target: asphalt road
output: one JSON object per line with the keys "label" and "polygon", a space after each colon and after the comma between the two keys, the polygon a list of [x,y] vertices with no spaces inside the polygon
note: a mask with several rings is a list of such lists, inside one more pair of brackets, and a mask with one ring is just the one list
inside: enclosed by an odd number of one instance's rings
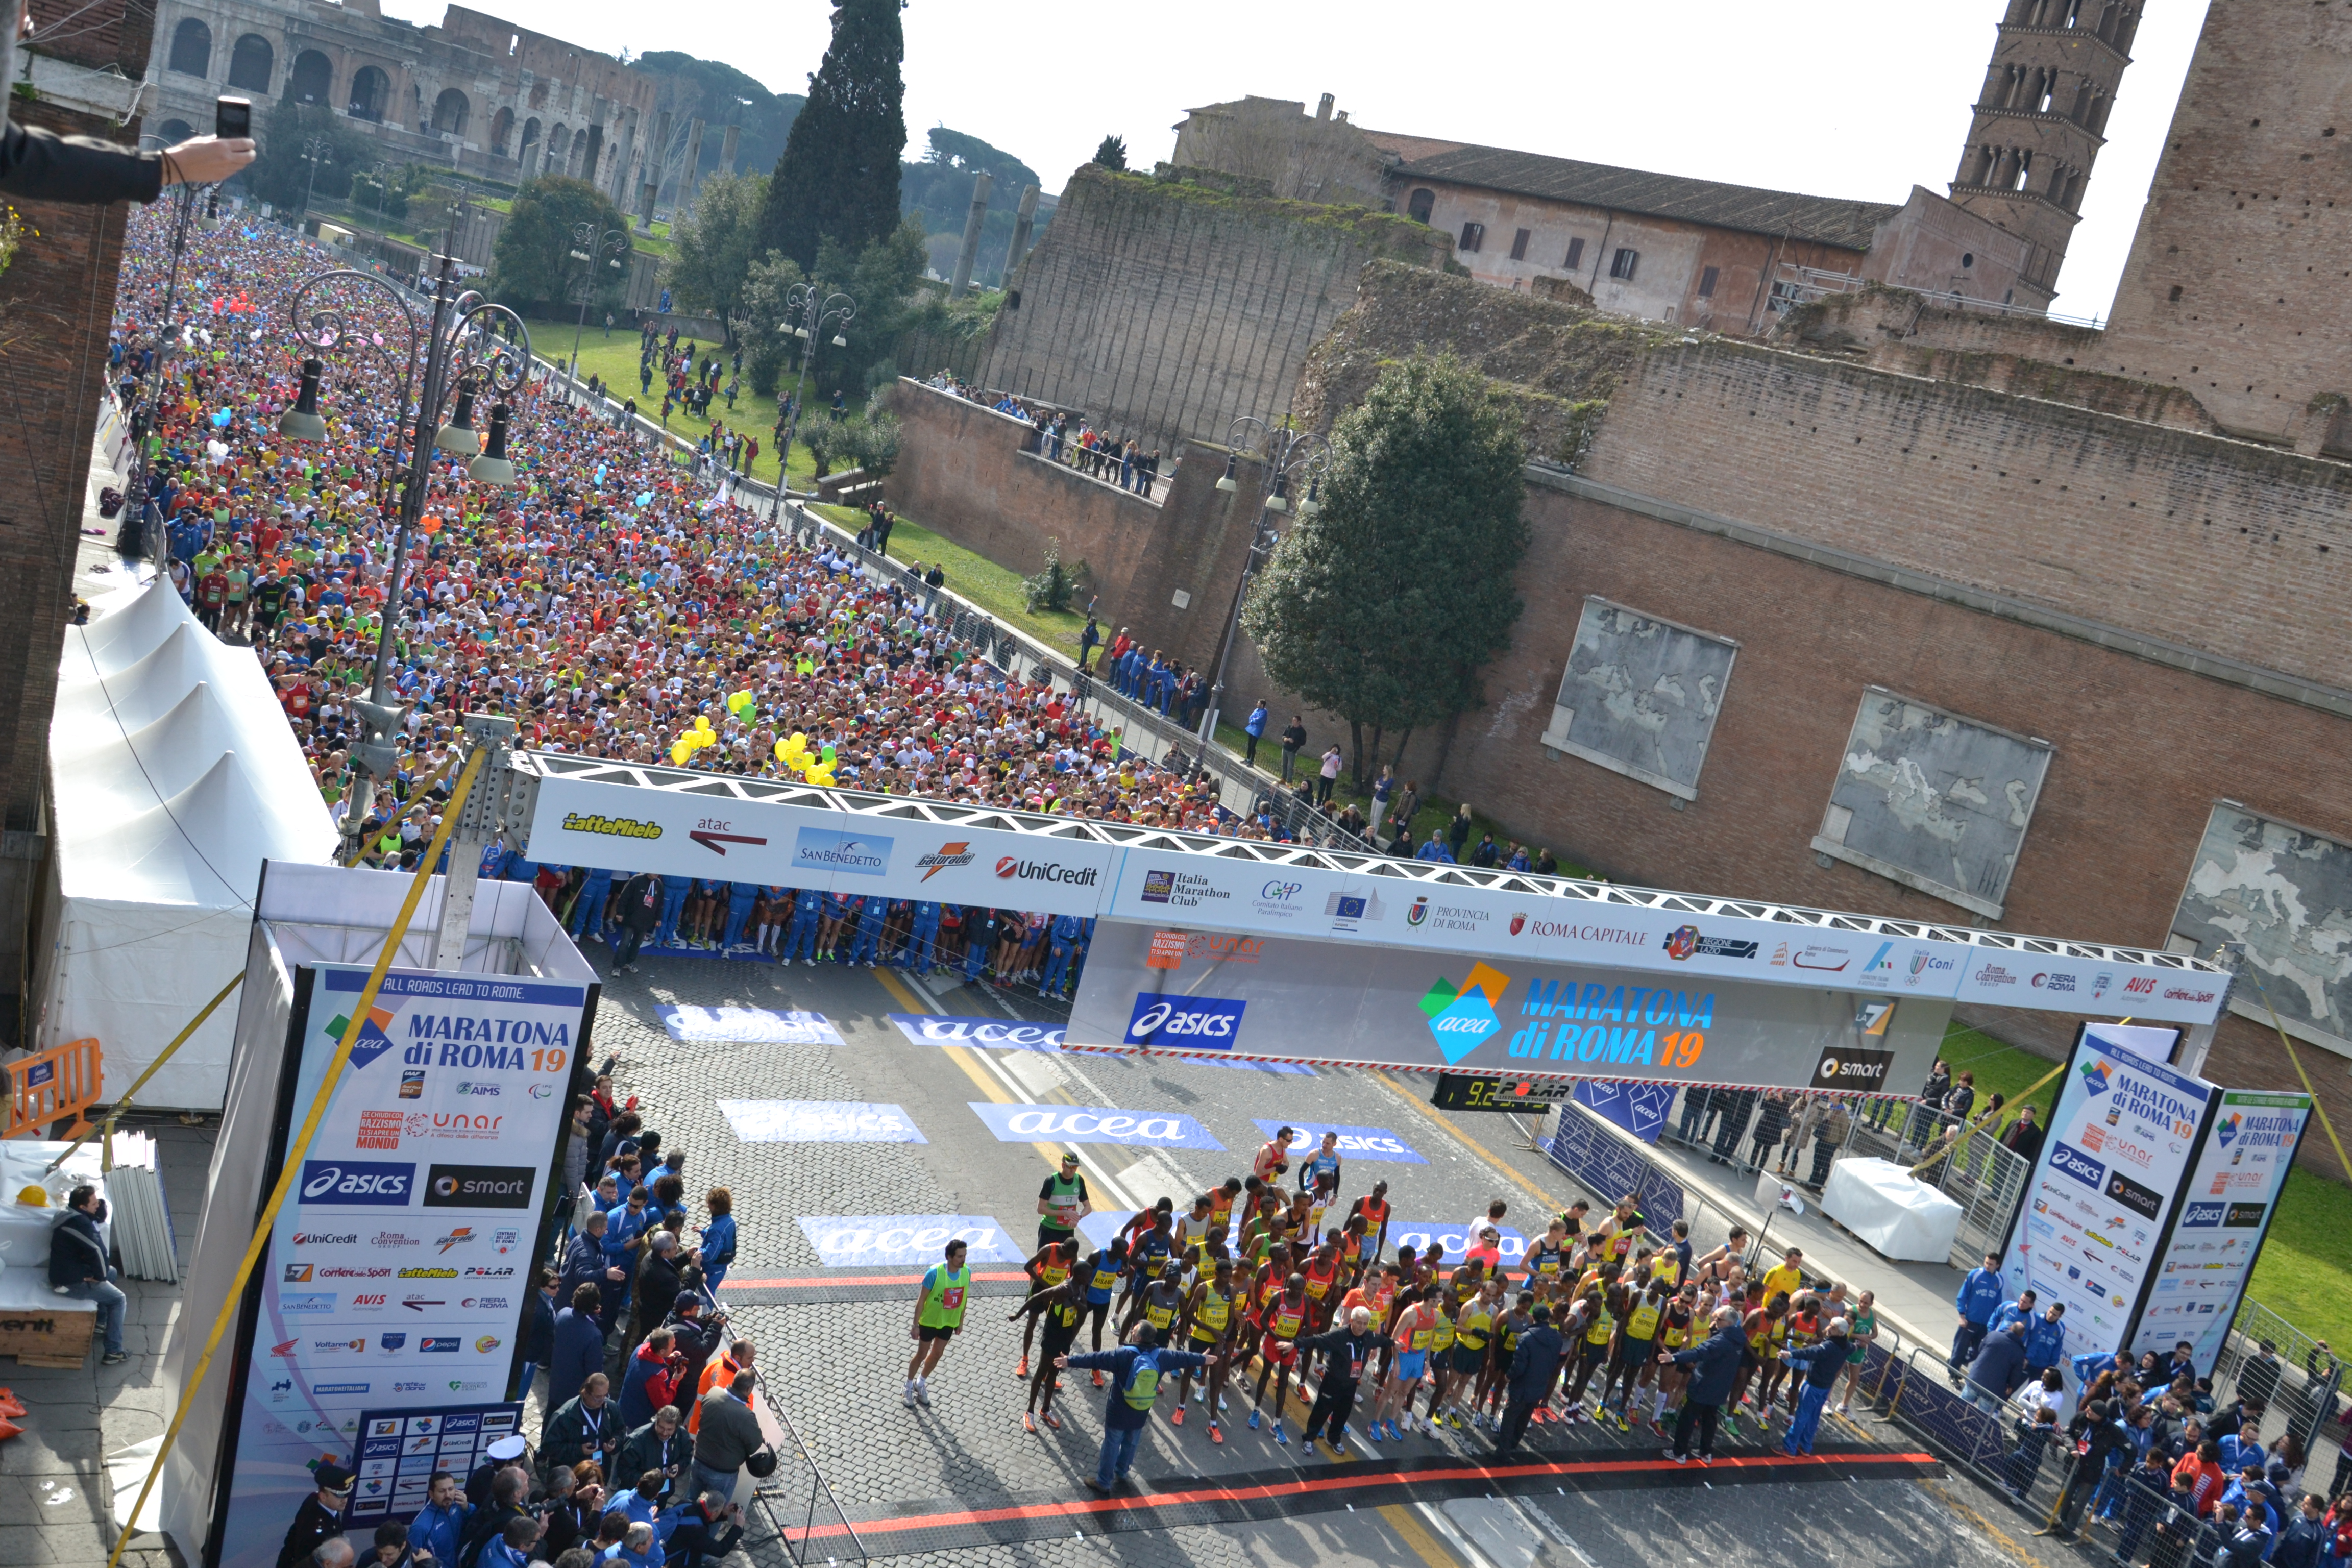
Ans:
{"label": "asphalt road", "polygon": [[[1419,1159],[1346,1157],[1342,1203],[1387,1178],[1403,1232],[1466,1222],[1503,1198],[1513,1226],[1532,1230],[1579,1193],[1540,1157],[1512,1147],[1518,1130],[1504,1117],[1438,1116],[1412,1080],[1340,1068],[1276,1074],[1237,1066],[915,1044],[885,1018],[888,1013],[1050,1019],[1039,1006],[936,982],[936,994],[892,973],[647,953],[637,975],[612,977],[596,1026],[596,1050],[620,1056],[619,1083],[668,1144],[687,1149],[689,1189],[725,1184],[734,1195],[740,1251],[722,1298],[829,1488],[814,1516],[846,1522],[872,1552],[984,1563],[1347,1563],[1654,1568],[1675,1563],[1921,1564],[2017,1563],[2020,1554],[1953,1503],[1952,1483],[1869,1470],[1867,1447],[1910,1449],[1898,1433],[1845,1428],[1850,1455],[1793,1479],[1762,1463],[1706,1472],[1654,1465],[1655,1444],[1594,1435],[1539,1453],[1562,1474],[1487,1481],[1488,1439],[1454,1432],[1308,1462],[1246,1427],[1235,1399],[1223,1446],[1210,1444],[1198,1408],[1182,1429],[1155,1418],[1134,1468],[1150,1505],[1103,1513],[1074,1510],[1098,1449],[1100,1394],[1075,1377],[1062,1397],[1062,1430],[1026,1434],[1011,1298],[983,1293],[933,1380],[930,1409],[900,1405],[917,1263],[826,1268],[801,1218],[957,1215],[993,1218],[1024,1253],[1034,1247],[1036,1195],[1060,1144],[997,1139],[973,1103],[1190,1118],[1223,1150],[1078,1144],[1101,1209],[1188,1196],[1248,1167],[1261,1118],[1380,1131]],[[818,1101],[896,1106],[925,1142],[743,1142],[719,1102]],[[661,1015],[671,1007],[813,1011],[839,1031],[841,1046],[706,1043],[674,1038]],[[780,1511],[809,1508],[808,1484],[787,1468]]]}

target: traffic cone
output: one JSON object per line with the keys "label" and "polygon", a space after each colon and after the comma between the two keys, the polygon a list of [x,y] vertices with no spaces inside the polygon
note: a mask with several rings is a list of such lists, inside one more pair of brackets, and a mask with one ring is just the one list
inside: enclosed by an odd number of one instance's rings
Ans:
{"label": "traffic cone", "polygon": [[10,1420],[0,1419],[0,1443],[21,1434],[22,1428]]}

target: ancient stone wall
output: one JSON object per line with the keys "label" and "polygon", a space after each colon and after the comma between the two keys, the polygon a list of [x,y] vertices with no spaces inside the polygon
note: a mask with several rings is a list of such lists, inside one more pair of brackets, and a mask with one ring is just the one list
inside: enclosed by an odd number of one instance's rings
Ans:
{"label": "ancient stone wall", "polygon": [[1289,411],[1298,364],[1354,297],[1358,273],[1376,257],[1441,266],[1450,247],[1445,237],[1405,219],[1361,209],[1233,195],[1195,184],[1119,174],[1088,164],[1073,174],[1051,227],[1014,276],[980,368],[982,384],[1082,412],[1100,426],[1170,450],[1183,438],[1222,441],[1236,416],[1277,419]]}

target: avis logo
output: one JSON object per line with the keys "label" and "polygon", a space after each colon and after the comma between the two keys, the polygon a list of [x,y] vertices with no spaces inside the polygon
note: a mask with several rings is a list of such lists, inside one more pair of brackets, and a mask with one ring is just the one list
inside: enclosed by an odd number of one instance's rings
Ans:
{"label": "avis logo", "polygon": [[1459,989],[1441,975],[1418,1004],[1448,1066],[1457,1064],[1501,1029],[1497,1013],[1509,983],[1508,977],[1480,961],[1475,963]]}

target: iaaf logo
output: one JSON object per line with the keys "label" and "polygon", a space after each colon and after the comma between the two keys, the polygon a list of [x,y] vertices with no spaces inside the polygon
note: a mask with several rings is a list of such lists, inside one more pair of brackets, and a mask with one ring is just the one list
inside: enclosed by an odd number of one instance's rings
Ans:
{"label": "iaaf logo", "polygon": [[967,841],[943,843],[938,850],[919,857],[915,865],[925,872],[920,880],[928,881],[940,869],[963,867],[971,863],[977,856]]}
{"label": "iaaf logo", "polygon": [[1054,863],[1025,860],[1014,856],[1000,858],[994,872],[999,879],[1039,881],[1078,887],[1092,887],[1097,883],[1099,873],[1096,867],[1077,868]]}

